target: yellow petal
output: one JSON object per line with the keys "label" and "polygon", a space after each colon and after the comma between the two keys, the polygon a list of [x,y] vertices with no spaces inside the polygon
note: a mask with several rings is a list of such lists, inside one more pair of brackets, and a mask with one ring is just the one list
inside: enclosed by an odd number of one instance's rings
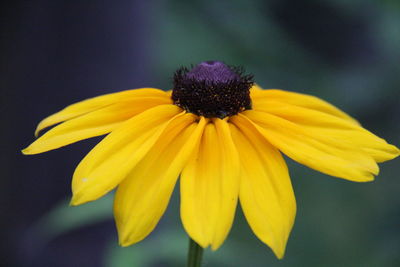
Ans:
{"label": "yellow petal", "polygon": [[219,119],[214,119],[212,123],[207,124],[197,154],[194,154],[190,162],[184,169],[181,175],[181,216],[184,227],[190,237],[203,247],[211,245],[213,250],[216,250],[223,242],[228,234],[233,222],[237,201],[239,186],[239,163],[237,150],[232,140],[231,134],[227,122]]}
{"label": "yellow petal", "polygon": [[[104,95],[92,98],[73,104],[54,114],[46,118],[39,123],[35,132],[35,136],[37,136],[41,130],[48,127],[53,125],[82,115],[112,104],[117,103],[121,101],[126,101],[133,100],[139,98],[145,98],[147,97],[164,99],[164,101],[169,99],[169,95],[168,93],[158,89],[148,88],[143,88],[141,89],[136,89],[123,91]],[[171,100],[170,100],[164,104],[171,103]]]}
{"label": "yellow petal", "polygon": [[276,89],[270,89],[266,90],[251,90],[251,95],[253,108],[256,109],[260,106],[266,106],[273,102],[284,104],[290,104],[296,106],[302,107],[315,110],[345,119],[357,125],[359,124],[355,119],[350,116],[333,105],[321,99],[314,96],[298,93],[292,92]]}
{"label": "yellow petal", "polygon": [[257,131],[253,126],[240,123],[238,121],[237,126],[231,125],[232,133],[233,138],[239,152],[242,170],[240,184],[240,202],[246,218],[255,235],[272,249],[278,258],[282,258],[284,254],[287,241],[290,233],[293,226],[296,212],[296,203],[295,198],[286,164],[279,151],[266,141]]}
{"label": "yellow petal", "polygon": [[121,246],[127,246],[140,241],[146,237],[154,228],[167,207],[170,197],[179,174],[195,149],[201,137],[207,119],[201,118],[198,124],[196,121],[198,117],[190,113],[183,116],[188,120],[177,124],[168,126],[153,147],[142,160],[131,172],[127,178],[119,186],[116,193],[114,204],[114,213]]}
{"label": "yellow petal", "polygon": [[133,101],[124,101],[104,107],[67,121],[55,127],[47,132],[28,147],[22,151],[25,154],[36,154],[59,148],[78,141],[89,138],[106,134],[120,126],[122,122],[148,109],[158,105],[167,104],[167,100],[160,98],[147,98],[134,99]]}
{"label": "yellow petal", "polygon": [[315,110],[308,109],[301,107],[285,104],[273,104],[269,103],[258,107],[257,110],[263,111],[280,117],[295,123],[311,133],[316,134],[333,139],[339,140],[350,145],[356,146],[372,157],[376,162],[381,162],[395,158],[399,155],[399,148],[389,144],[384,140],[373,134],[360,126],[338,117]]}
{"label": "yellow petal", "polygon": [[342,142],[336,139],[312,133],[301,127],[289,121],[265,112],[249,110],[232,118],[233,121],[248,125],[253,123],[259,131],[271,144],[296,161],[311,168],[330,175],[354,181],[362,182],[371,181],[379,171],[377,164],[370,156],[355,147]]}
{"label": "yellow petal", "polygon": [[73,198],[71,202],[72,205],[78,205],[98,198],[105,194],[119,184],[152,147],[159,137],[167,125],[172,124],[173,121],[181,121],[183,114],[180,108],[174,105],[162,105],[148,110],[136,116],[124,123],[125,124],[107,136],[96,146],[89,153],[80,163],[75,171],[72,183]]}
{"label": "yellow petal", "polygon": [[257,84],[253,84],[253,86],[249,89],[252,90],[264,90]]}

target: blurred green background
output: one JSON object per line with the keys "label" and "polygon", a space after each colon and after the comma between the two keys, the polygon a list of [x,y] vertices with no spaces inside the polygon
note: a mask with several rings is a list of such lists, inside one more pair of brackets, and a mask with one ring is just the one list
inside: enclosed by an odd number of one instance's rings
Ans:
{"label": "blurred green background", "polygon": [[[73,102],[104,93],[147,86],[170,90],[174,69],[207,60],[220,60],[232,65],[241,65],[255,75],[256,82],[264,88],[276,88],[316,95],[336,105],[360,120],[363,126],[396,145],[400,145],[400,1],[337,0],[307,1],[273,0],[269,1],[189,1],[162,1],[10,1],[1,7],[1,110],[4,129],[1,133],[1,241],[1,262],[6,266],[106,266],[113,267],[136,266],[184,266],[188,241],[179,218],[179,195],[176,190],[168,209],[155,231],[139,244],[126,248],[119,247],[112,217],[112,193],[98,201],[78,207],[68,207],[70,195],[69,183],[75,166],[99,139],[88,140],[66,148],[33,157],[24,157],[18,151],[33,140],[33,130],[39,120]],[[389,266],[400,266],[400,165],[398,159],[380,165],[381,173],[373,183],[359,184],[329,177],[311,170],[287,159],[298,204],[296,222],[287,246],[285,258],[277,261],[270,249],[253,236],[239,208],[231,234],[217,252],[205,251],[204,266]]]}

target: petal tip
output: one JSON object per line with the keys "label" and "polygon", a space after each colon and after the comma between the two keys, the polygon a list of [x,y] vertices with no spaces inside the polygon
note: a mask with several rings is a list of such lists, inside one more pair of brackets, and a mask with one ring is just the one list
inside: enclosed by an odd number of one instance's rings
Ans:
{"label": "petal tip", "polygon": [[122,247],[127,247],[131,245],[129,242],[124,241],[120,239],[119,240],[119,245]]}
{"label": "petal tip", "polygon": [[285,244],[282,248],[282,246],[274,247],[270,246],[271,249],[274,254],[277,258],[277,259],[282,260],[284,258],[286,247],[286,242]]}
{"label": "petal tip", "polygon": [[36,140],[36,141],[31,144],[27,147],[21,150],[21,152],[25,155],[31,155],[38,154],[49,151],[50,149],[43,148],[42,144]]}
{"label": "petal tip", "polygon": [[[211,250],[214,251],[218,250],[220,248],[222,244],[212,244],[211,246]],[[205,248],[204,246],[203,248]]]}
{"label": "petal tip", "polygon": [[371,174],[367,176],[365,180],[356,181],[359,182],[363,182],[361,183],[365,182],[364,183],[368,182],[372,182],[376,179],[375,178],[374,174]]}
{"label": "petal tip", "polygon": [[398,157],[400,154],[400,149],[396,146],[393,145],[394,154],[393,152],[394,156],[394,157]]}
{"label": "petal tip", "polygon": [[24,155],[31,155],[36,154],[30,147],[30,146],[27,147],[21,150],[21,153]]}
{"label": "petal tip", "polygon": [[274,253],[277,258],[277,259],[282,260],[284,257],[284,252],[280,253],[275,253],[274,251]]}
{"label": "petal tip", "polygon": [[136,239],[131,235],[122,232],[125,232],[120,229],[122,228],[117,226],[118,234],[119,245],[122,247],[127,247],[132,245],[144,239],[144,237],[139,239],[136,238]]}
{"label": "petal tip", "polygon": [[84,199],[82,194],[80,193],[73,193],[72,200],[71,198],[70,205],[73,206],[78,206],[87,202],[89,201]]}
{"label": "petal tip", "polygon": [[79,204],[79,200],[78,202],[73,196],[69,203],[70,206],[77,206],[81,204],[80,202]]}
{"label": "petal tip", "polygon": [[73,199],[72,197],[69,203],[69,206],[74,207],[72,206],[77,206]]}
{"label": "petal tip", "polygon": [[[204,249],[205,249],[211,244],[204,238],[200,238],[202,239],[197,238],[193,238],[190,234],[188,234],[191,239],[197,244]],[[217,249],[216,247],[215,251]],[[212,250],[214,250],[213,248]]]}

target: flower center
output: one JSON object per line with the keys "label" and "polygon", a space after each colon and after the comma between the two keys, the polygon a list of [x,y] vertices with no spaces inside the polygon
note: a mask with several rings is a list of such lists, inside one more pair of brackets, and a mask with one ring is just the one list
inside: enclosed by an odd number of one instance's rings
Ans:
{"label": "flower center", "polygon": [[190,69],[183,67],[177,70],[174,75],[174,86],[172,94],[172,99],[174,104],[190,112],[200,116],[209,117],[214,117],[223,118],[234,115],[247,109],[251,109],[250,88],[253,84],[253,75],[245,75],[242,68],[228,66],[221,62],[217,61],[206,61],[195,66]]}

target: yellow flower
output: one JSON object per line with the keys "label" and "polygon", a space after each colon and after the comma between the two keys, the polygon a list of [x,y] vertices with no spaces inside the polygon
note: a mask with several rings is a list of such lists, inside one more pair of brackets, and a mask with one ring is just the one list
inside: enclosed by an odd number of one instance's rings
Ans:
{"label": "yellow flower", "polygon": [[372,181],[379,171],[376,163],[392,159],[399,155],[399,149],[361,127],[357,121],[330,104],[313,96],[273,89],[263,90],[252,83],[252,76],[243,74],[241,70],[216,61],[202,62],[191,69],[182,68],[175,73],[173,90],[168,92],[151,88],[136,89],[96,97],[69,106],[39,123],[36,134],[45,128],[60,123],[23,150],[23,154],[37,154],[64,146],[87,138],[108,134],[80,163],[74,173],[72,183],[72,206],[95,200],[116,188],[114,211],[121,246],[127,246],[142,240],[154,229],[165,210],[177,180],[180,175],[181,217],[185,229],[191,238],[204,248],[210,245],[213,250],[220,247],[230,230],[239,198],[246,218],[255,235],[272,249],[278,258],[283,257],[287,241],[293,225],[296,211],[296,203],[287,167],[281,152],[298,162],[323,173],[336,177],[358,182]]}

